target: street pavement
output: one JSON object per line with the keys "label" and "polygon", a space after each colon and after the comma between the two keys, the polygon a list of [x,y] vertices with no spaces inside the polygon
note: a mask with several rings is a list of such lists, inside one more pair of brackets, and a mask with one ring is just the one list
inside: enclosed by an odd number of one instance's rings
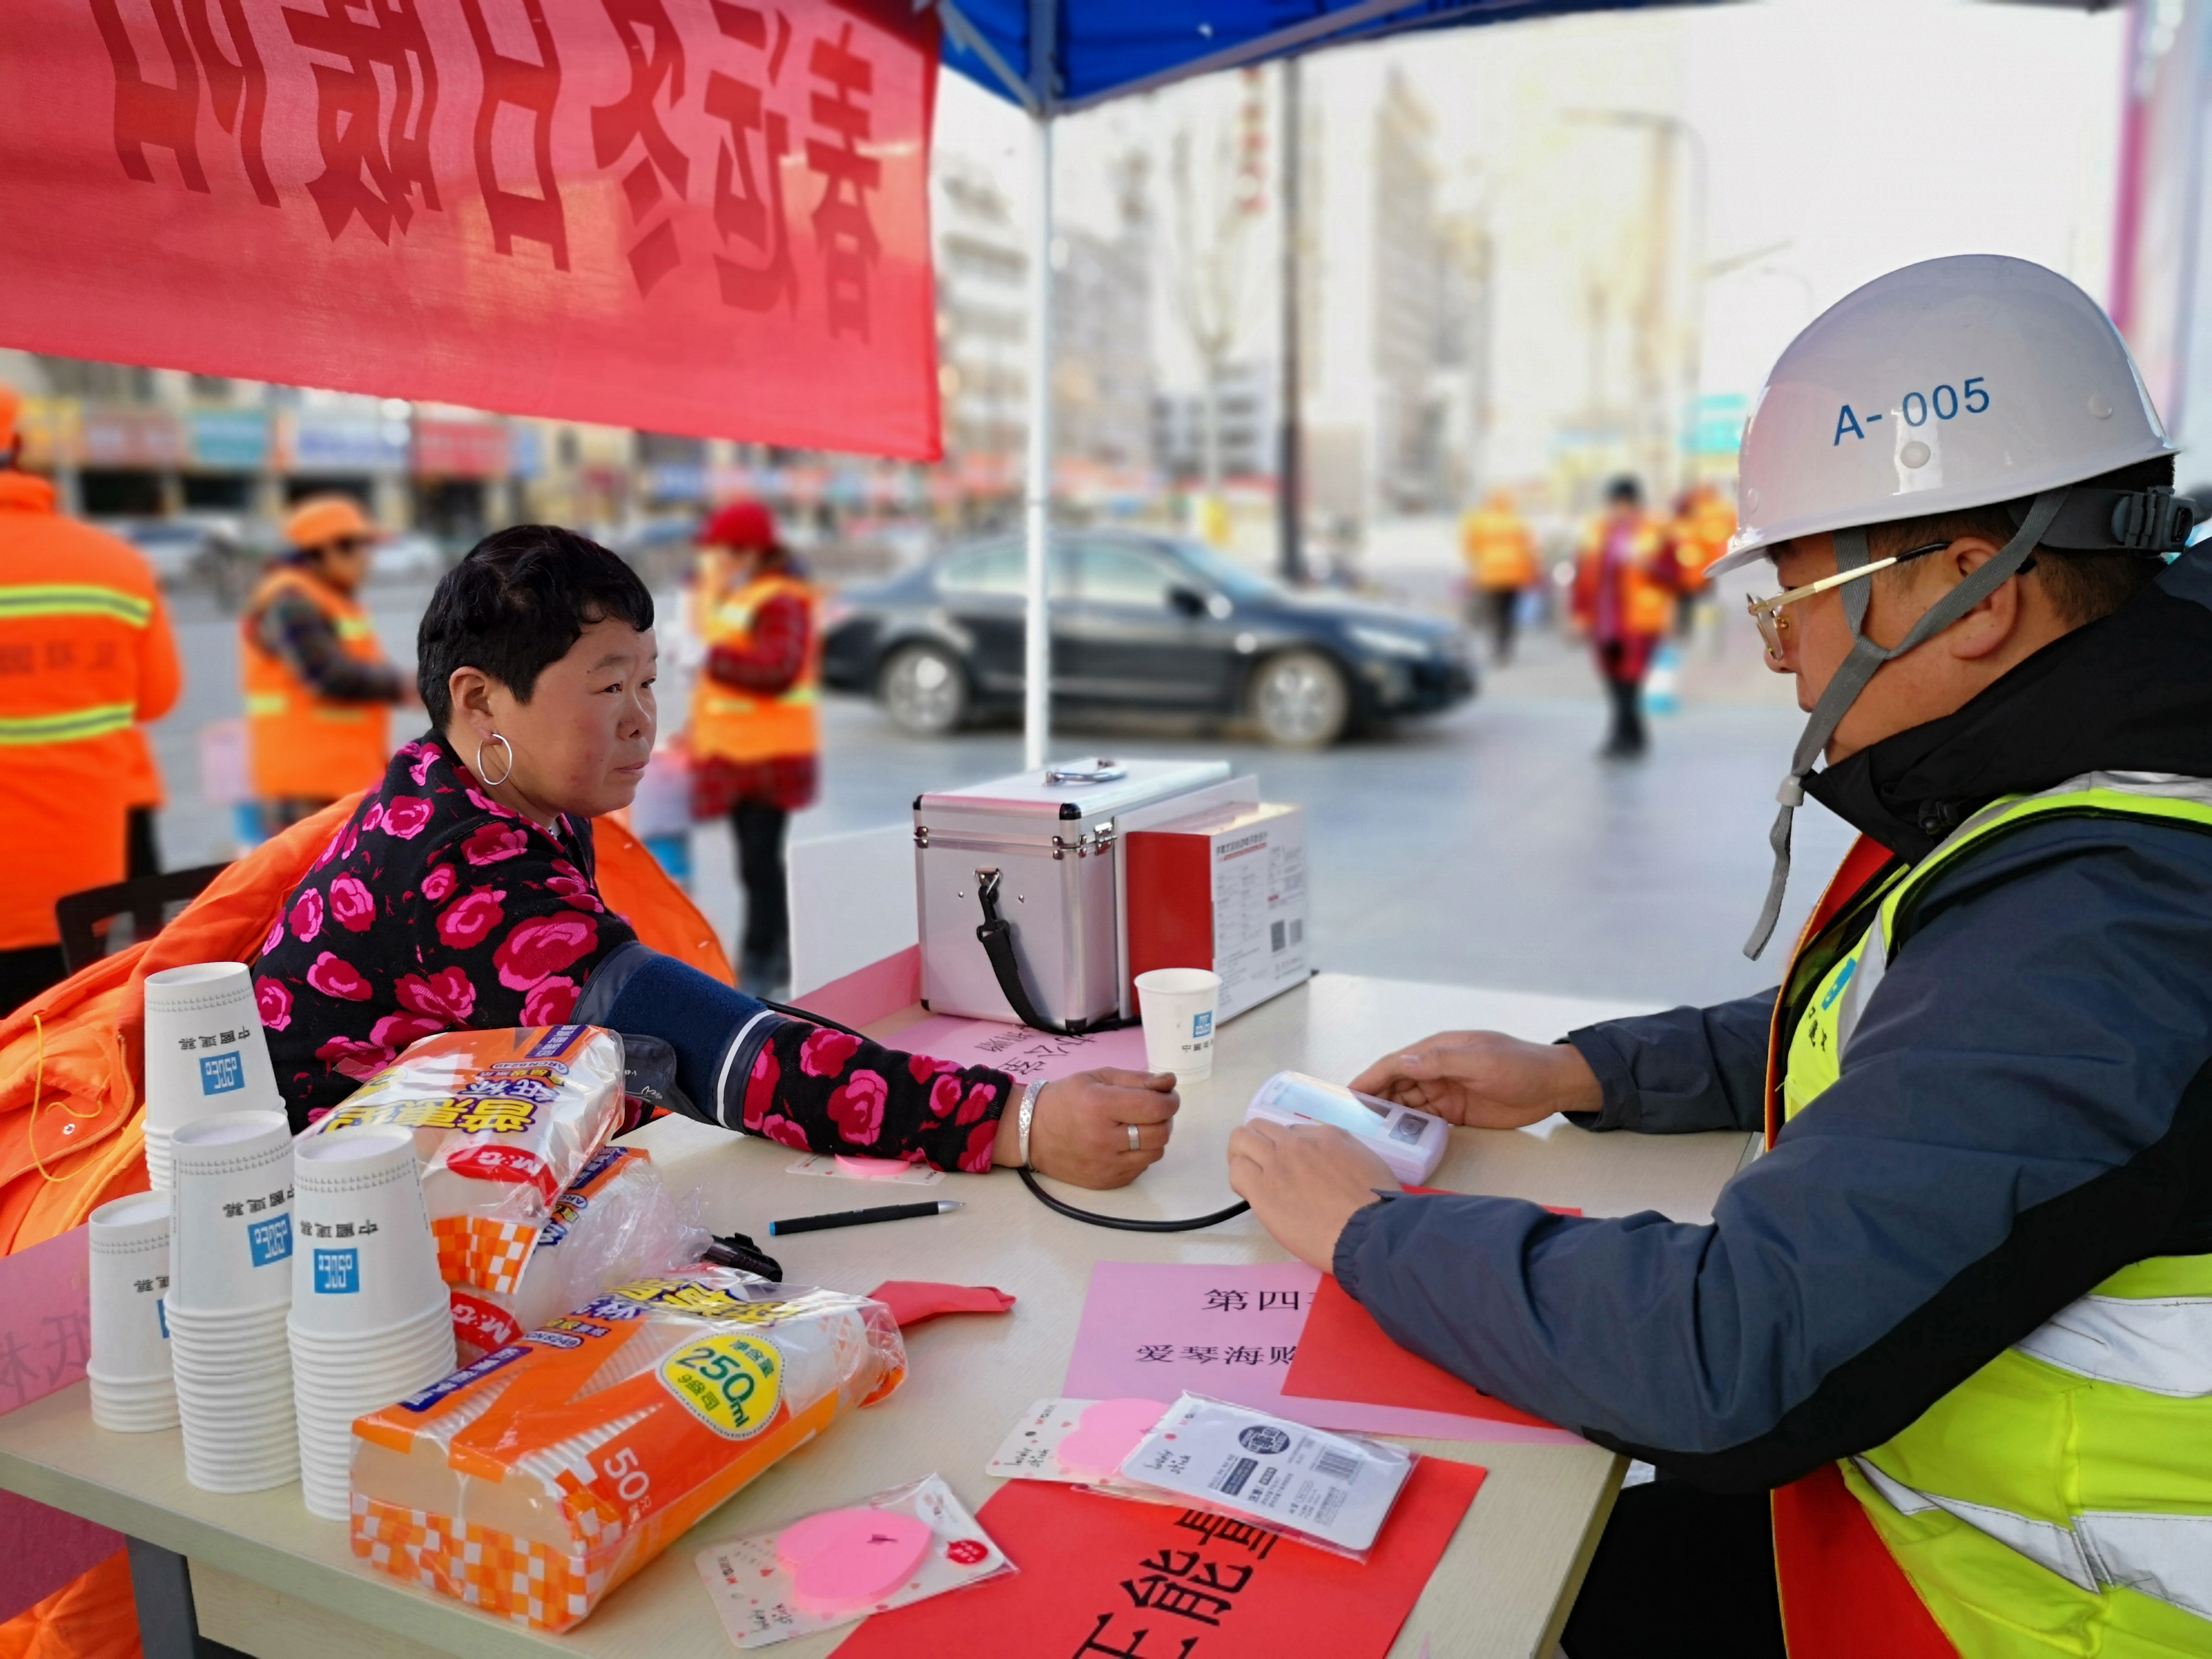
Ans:
{"label": "street pavement", "polygon": [[[1310,815],[1310,937],[1317,965],[1328,970],[1648,1001],[1710,1003],[1771,985],[1796,929],[1850,838],[1843,824],[1811,803],[1798,814],[1797,873],[1776,942],[1758,964],[1740,951],[1765,889],[1774,793],[1801,722],[1787,687],[1758,667],[1755,636],[1738,616],[1688,650],[1680,712],[1654,716],[1652,753],[1638,764],[1599,762],[1603,714],[1585,653],[1547,630],[1527,639],[1514,666],[1487,674],[1482,696],[1449,714],[1316,754],[1277,752],[1236,733],[1121,723],[1060,732],[1053,753],[1224,757],[1258,775],[1265,798],[1304,805]],[[909,820],[913,796],[1018,770],[1020,734],[1009,726],[926,743],[902,736],[866,701],[825,699],[823,799],[793,822],[796,840]],[[230,810],[204,799],[198,755],[200,727],[239,714],[237,625],[198,593],[173,596],[187,684],[178,710],[153,730],[171,798],[161,820],[165,862],[175,868],[234,853]],[[727,827],[713,823],[694,832],[697,896],[727,942],[740,911]],[[366,596],[388,650],[407,664],[426,588],[374,586]],[[664,693],[664,720],[680,722],[681,704]]]}

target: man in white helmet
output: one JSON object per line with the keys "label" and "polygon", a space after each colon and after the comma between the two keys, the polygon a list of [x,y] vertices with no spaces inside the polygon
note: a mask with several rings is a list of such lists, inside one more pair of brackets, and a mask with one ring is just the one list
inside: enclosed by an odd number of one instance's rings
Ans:
{"label": "man in white helmet", "polygon": [[1564,1110],[1589,1130],[1765,1129],[1768,1150],[1723,1189],[1711,1224],[1556,1216],[1516,1200],[1400,1196],[1382,1164],[1336,1131],[1246,1127],[1231,1142],[1231,1179],[1281,1243],[1335,1275],[1395,1339],[1494,1395],[1656,1466],[1658,1480],[1623,1493],[1565,1633],[1569,1657],[1753,1653],[1827,1656],[2212,1655],[2212,558],[2185,551],[2192,513],[2170,493],[2173,455],[2116,331],[2073,284],[2025,261],[1975,255],[1919,264],[1870,283],[1808,325],[1773,369],[1745,437],[1734,562],[1771,558],[1782,592],[1753,611],[1811,718],[1783,787],[1774,881],[1750,950],[1765,944],[1786,880],[1790,811],[1809,793],[1863,832],[1815,911],[1776,991],[1723,1006],[1607,1023],[1540,1046],[1489,1033],[1443,1033],[1371,1067],[1355,1085],[1472,1125],[1511,1128]]}

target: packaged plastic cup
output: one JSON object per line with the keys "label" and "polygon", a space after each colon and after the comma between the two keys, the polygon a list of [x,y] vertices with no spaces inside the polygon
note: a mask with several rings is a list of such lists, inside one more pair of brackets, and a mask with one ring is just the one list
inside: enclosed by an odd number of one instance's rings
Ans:
{"label": "packaged plastic cup", "polygon": [[386,1331],[448,1307],[418,1172],[413,1134],[404,1128],[380,1128],[301,1139],[295,1153],[294,1216],[299,1255],[293,1282],[290,1325],[296,1330],[341,1335]]}
{"label": "packaged plastic cup", "polygon": [[[167,1137],[188,1122],[226,1111],[283,1109],[256,1006],[251,969],[242,963],[219,962],[175,968],[149,975],[144,982],[144,1067],[147,1125]],[[155,1175],[153,1136],[149,1133],[149,1173]]]}
{"label": "packaged plastic cup", "polygon": [[1148,1066],[1154,1072],[1173,1071],[1179,1083],[1197,1083],[1211,1078],[1213,1060],[1214,1020],[1220,984],[1219,975],[1206,969],[1155,969],[1134,977],[1146,1042]]}
{"label": "packaged plastic cup", "polygon": [[171,1170],[170,1133],[168,1129],[144,1120],[142,1115],[142,1130],[146,1163],[152,1190],[158,1193],[167,1191],[173,1185]]}
{"label": "packaged plastic cup", "polygon": [[221,1114],[187,1123],[173,1136],[172,1287],[167,1304],[173,1311],[218,1313],[286,1305],[291,1299],[293,1267],[292,1143],[283,1112],[243,1111]]}
{"label": "packaged plastic cup", "polygon": [[161,1315],[161,1299],[168,1288],[170,1206],[168,1194],[147,1193],[115,1200],[94,1210],[88,1219],[90,1342],[88,1369],[113,1382],[160,1379],[165,1385],[171,1376],[167,1327]]}

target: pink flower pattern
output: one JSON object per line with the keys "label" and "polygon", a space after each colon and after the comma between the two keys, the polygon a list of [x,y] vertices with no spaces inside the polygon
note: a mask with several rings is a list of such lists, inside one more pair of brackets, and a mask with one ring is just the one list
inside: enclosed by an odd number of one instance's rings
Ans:
{"label": "pink flower pattern", "polygon": [[[595,886],[589,829],[561,818],[547,829],[500,807],[436,737],[424,737],[396,755],[381,785],[331,840],[275,919],[255,967],[256,1000],[295,1128],[331,1109],[419,1038],[443,1030],[541,1026],[570,1022],[599,963],[636,936]],[[994,1070],[893,1051],[853,1035],[795,1019],[769,1019],[741,1085],[743,1127],[794,1150],[860,1152],[970,1171],[988,1170],[1012,1079]],[[720,1122],[722,1107],[703,1098],[696,1104]]]}

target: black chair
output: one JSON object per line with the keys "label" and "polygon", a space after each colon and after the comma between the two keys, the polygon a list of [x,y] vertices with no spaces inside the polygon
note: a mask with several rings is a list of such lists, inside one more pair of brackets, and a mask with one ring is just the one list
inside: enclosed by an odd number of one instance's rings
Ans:
{"label": "black chair", "polygon": [[133,943],[150,939],[228,866],[221,862],[124,882],[64,896],[57,902],[55,909],[66,972],[73,975],[106,955],[112,936],[112,922],[125,915],[131,918],[130,938]]}

